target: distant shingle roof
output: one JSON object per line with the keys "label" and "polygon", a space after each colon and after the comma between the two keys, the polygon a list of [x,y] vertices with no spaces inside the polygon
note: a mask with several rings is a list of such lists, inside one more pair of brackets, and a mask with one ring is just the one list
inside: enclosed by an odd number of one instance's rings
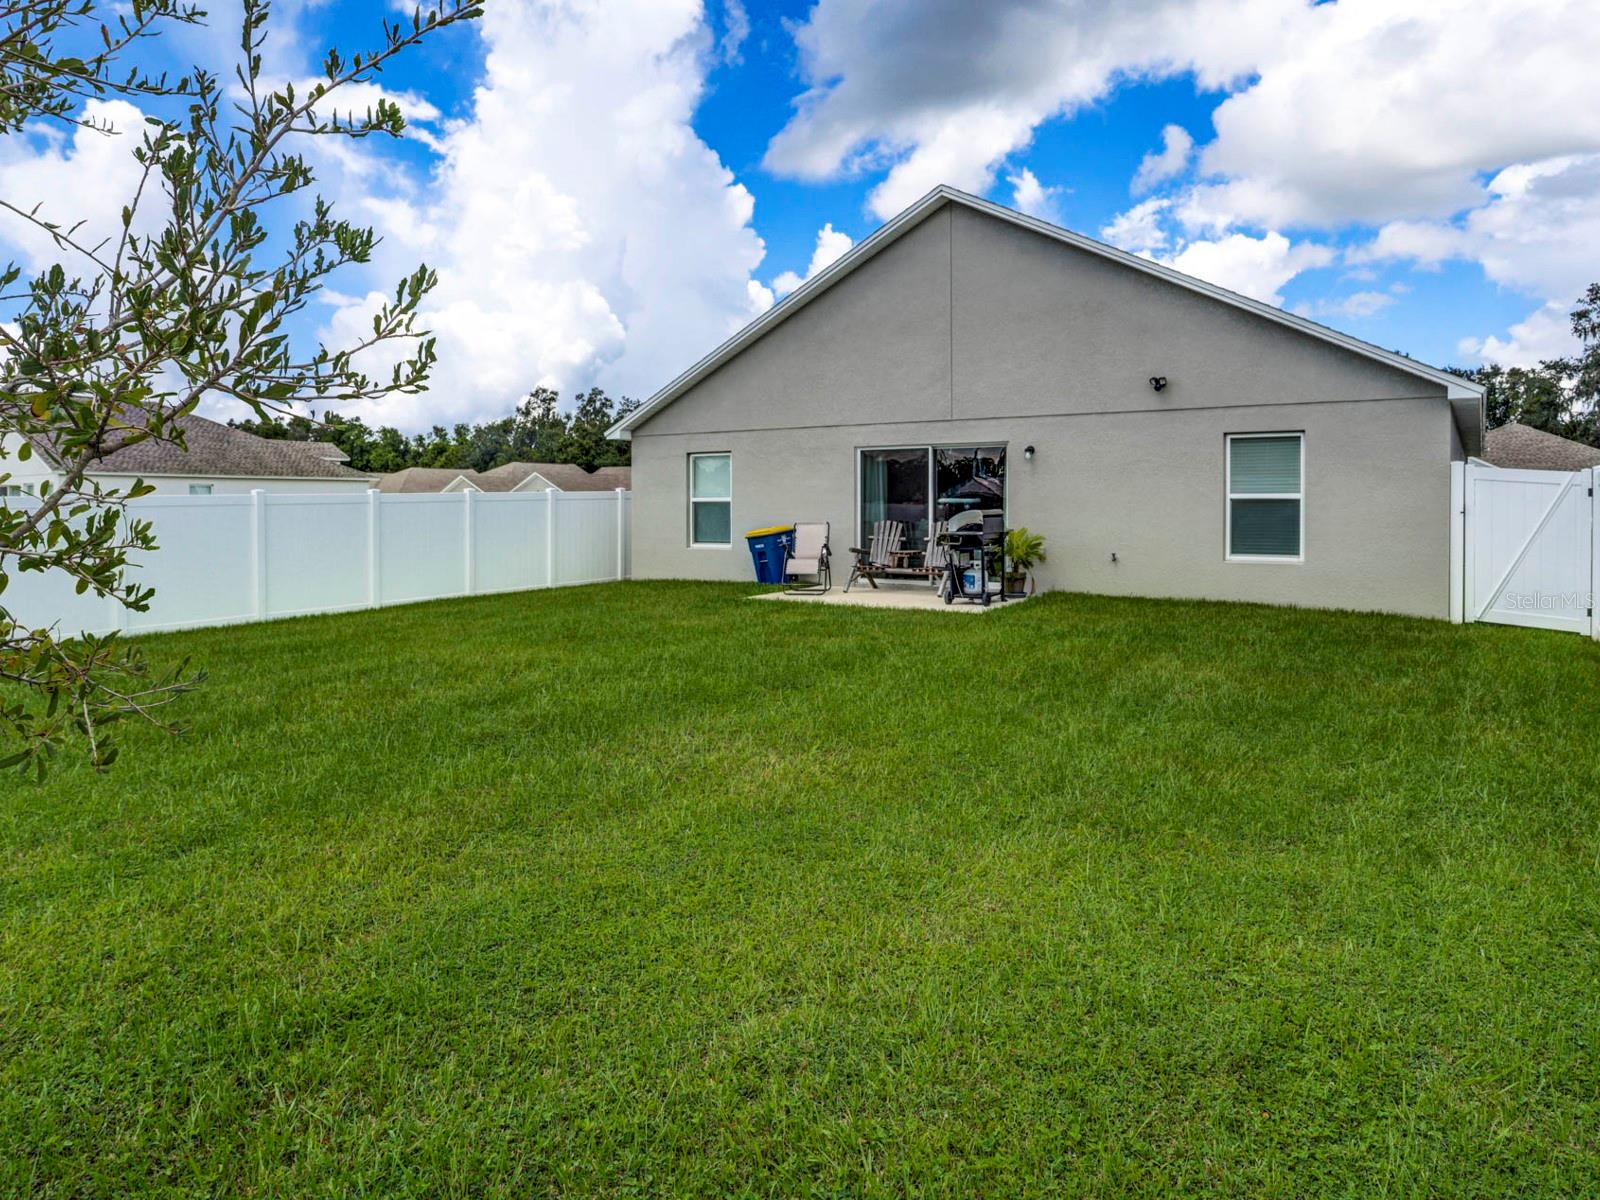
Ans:
{"label": "distant shingle roof", "polygon": [[465,478],[476,486],[476,472],[467,469],[413,467],[379,476],[378,491],[385,493],[440,493],[458,478]]}
{"label": "distant shingle roof", "polygon": [[536,474],[562,491],[602,491],[629,487],[631,482],[631,467],[605,467],[589,472],[574,464],[512,462],[479,474],[475,479],[485,491],[509,491],[526,482],[531,475]]}
{"label": "distant shingle roof", "polygon": [[1559,436],[1513,421],[1489,431],[1485,441],[1484,459],[1494,465],[1503,468],[1573,471],[1600,465],[1600,449],[1581,442]]}
{"label": "distant shingle roof", "polygon": [[458,479],[463,479],[482,492],[510,492],[524,484],[535,474],[561,491],[605,491],[631,487],[631,467],[604,467],[591,473],[576,465],[567,464],[513,462],[483,472],[453,468],[409,468],[380,477],[379,490],[388,493],[439,493]]}
{"label": "distant shingle roof", "polygon": [[[168,442],[150,439],[109,454],[92,465],[90,474],[165,475],[360,479],[372,477],[342,464],[347,455],[329,443],[271,440],[192,414],[175,419],[184,432],[185,449]],[[38,445],[48,458],[59,464],[59,458],[51,447]]]}

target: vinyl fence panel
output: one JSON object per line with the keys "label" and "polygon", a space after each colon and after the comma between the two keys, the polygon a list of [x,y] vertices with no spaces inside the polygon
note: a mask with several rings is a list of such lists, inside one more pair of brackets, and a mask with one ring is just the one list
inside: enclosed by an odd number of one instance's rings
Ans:
{"label": "vinyl fence panel", "polygon": [[377,603],[383,605],[465,594],[465,525],[466,493],[380,496],[379,536],[380,580]]}
{"label": "vinyl fence panel", "polygon": [[361,608],[367,604],[365,569],[367,529],[367,503],[363,495],[326,495],[261,494],[264,546],[265,618]]}
{"label": "vinyl fence panel", "polygon": [[531,589],[547,586],[545,535],[547,501],[530,503],[527,494],[483,494],[475,498],[473,538],[474,592],[485,593]]}
{"label": "vinyl fence panel", "polygon": [[1493,468],[1470,462],[1464,470],[1465,578],[1464,615],[1467,620],[1504,623],[1590,634],[1594,628],[1595,470],[1568,472]]}
{"label": "vinyl fence panel", "polygon": [[[249,494],[202,497],[154,497],[134,503],[132,517],[151,521],[159,549],[131,557],[130,579],[156,590],[156,599],[147,613],[128,610],[107,599],[100,602],[114,618],[119,615],[127,631],[136,632],[180,626],[248,621],[259,617],[252,547],[258,514],[254,498]],[[62,628],[71,628],[72,622],[63,619]]]}
{"label": "vinyl fence panel", "polygon": [[129,576],[156,590],[148,612],[134,613],[103,597],[75,594],[73,581],[58,572],[12,573],[1,602],[28,628],[55,626],[66,633],[146,632],[396,604],[462,595],[612,581],[629,575],[629,492],[399,495],[361,494],[271,494],[259,491],[244,495],[150,497],[129,504],[133,518],[151,521],[159,549],[133,557]]}
{"label": "vinyl fence panel", "polygon": [[552,498],[555,536],[554,570],[559,581],[574,583],[595,582],[619,578],[616,549],[618,500],[615,493],[566,493],[546,492]]}
{"label": "vinyl fence panel", "polygon": [[12,565],[8,567],[9,582],[0,600],[18,622],[29,629],[49,626],[59,622],[62,628],[107,631],[120,627],[125,608],[90,591],[75,593],[75,580],[61,572],[21,572]]}

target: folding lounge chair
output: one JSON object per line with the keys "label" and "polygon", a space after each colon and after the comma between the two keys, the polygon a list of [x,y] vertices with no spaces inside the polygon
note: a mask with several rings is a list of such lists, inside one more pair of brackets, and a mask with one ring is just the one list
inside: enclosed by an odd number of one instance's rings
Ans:
{"label": "folding lounge chair", "polygon": [[850,552],[856,557],[844,591],[848,592],[857,580],[865,579],[872,588],[877,589],[876,578],[887,573],[892,566],[894,553],[900,549],[904,539],[905,526],[898,521],[884,520],[875,523],[868,548],[852,547]]}
{"label": "folding lounge chair", "polygon": [[809,586],[791,586],[789,592],[799,594],[824,594],[831,589],[831,573],[829,539],[830,526],[828,522],[816,523],[796,523],[794,527],[794,546],[785,566],[786,576],[812,576],[816,582]]}

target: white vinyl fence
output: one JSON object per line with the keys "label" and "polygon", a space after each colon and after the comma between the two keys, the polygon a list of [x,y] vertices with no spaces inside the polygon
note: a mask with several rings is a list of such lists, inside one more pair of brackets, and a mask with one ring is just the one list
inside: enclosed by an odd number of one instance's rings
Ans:
{"label": "white vinyl fence", "polygon": [[620,490],[604,492],[453,493],[445,494],[252,494],[145,498],[128,505],[133,516],[151,521],[159,550],[132,558],[129,577],[156,590],[148,612],[131,612],[110,599],[74,592],[74,582],[59,572],[12,573],[2,600],[17,621],[30,628],[57,626],[66,633],[145,632],[377,607],[440,598],[619,580],[628,577],[631,493]]}
{"label": "white vinyl fence", "polygon": [[1600,501],[1596,494],[1600,468],[1572,472],[1504,469],[1471,462],[1453,465],[1452,508],[1458,523],[1454,532],[1461,549],[1460,619],[1520,625],[1600,636],[1595,610],[1595,594],[1600,588]]}

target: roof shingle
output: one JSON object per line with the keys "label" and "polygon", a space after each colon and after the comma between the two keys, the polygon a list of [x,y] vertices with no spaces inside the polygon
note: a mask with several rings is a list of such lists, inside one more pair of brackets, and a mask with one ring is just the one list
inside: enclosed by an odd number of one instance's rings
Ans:
{"label": "roof shingle", "polygon": [[411,467],[395,472],[380,475],[377,487],[380,492],[392,494],[436,493],[441,492],[455,480],[464,477],[476,486],[476,473],[468,469]]}
{"label": "roof shingle", "polygon": [[461,477],[483,492],[509,492],[524,484],[534,473],[561,491],[605,491],[631,487],[631,467],[605,467],[589,472],[574,464],[512,462],[484,472],[454,468],[409,468],[380,477],[379,491],[393,493],[416,493],[439,492]]}
{"label": "roof shingle", "polygon": [[505,464],[478,475],[477,479],[485,491],[509,491],[525,482],[531,475],[536,474],[563,491],[600,491],[630,487],[631,467],[603,467],[590,472],[575,464],[514,462]]}
{"label": "roof shingle", "polygon": [[[348,456],[330,443],[265,439],[191,413],[174,420],[184,433],[185,449],[166,441],[149,439],[114,452],[98,460],[89,471],[94,475],[269,477],[359,479],[372,477],[343,464]],[[52,447],[39,445],[51,460],[60,463]]]}
{"label": "roof shingle", "polygon": [[1512,422],[1488,431],[1485,441],[1484,459],[1495,466],[1504,468],[1573,471],[1600,465],[1600,449],[1581,442],[1559,436],[1516,422]]}

